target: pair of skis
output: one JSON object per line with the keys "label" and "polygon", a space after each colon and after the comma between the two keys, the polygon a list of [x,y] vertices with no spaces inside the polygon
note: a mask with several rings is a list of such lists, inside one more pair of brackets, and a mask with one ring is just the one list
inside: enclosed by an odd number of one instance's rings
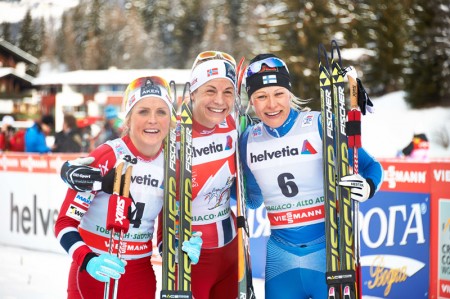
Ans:
{"label": "pair of skis", "polygon": [[359,278],[359,231],[357,227],[358,206],[350,200],[350,188],[337,185],[343,176],[350,174],[348,151],[350,145],[354,150],[353,165],[356,169],[352,170],[357,173],[357,148],[361,146],[360,139],[360,127],[357,129],[359,111],[359,126],[360,124],[360,114],[357,101],[357,92],[352,85],[351,91],[352,97],[352,109],[347,116],[344,75],[346,71],[342,68],[340,51],[337,42],[333,40],[331,44],[331,65],[328,54],[323,44],[319,44],[318,51],[321,109],[322,125],[323,154],[324,166],[323,170],[324,186],[325,219],[326,239],[326,260],[327,268],[326,279],[328,286],[328,299],[355,299],[361,297]]}
{"label": "pair of skis", "polygon": [[[180,118],[180,174],[177,178],[177,126],[172,126],[165,140],[165,166],[163,220],[162,277],[162,283],[161,298],[169,298],[192,299],[191,284],[191,262],[187,254],[181,249],[183,241],[188,241],[192,235],[191,227],[192,217],[191,208],[192,210],[192,111],[190,99],[186,101],[185,98],[186,93],[189,94],[189,83],[186,83],[183,93]],[[176,123],[177,117],[175,103],[171,112],[172,123]],[[174,102],[177,102],[175,91],[175,83],[171,81],[174,93]],[[179,200],[177,205],[177,196],[179,193]]]}
{"label": "pair of skis", "polygon": [[[250,240],[249,231],[246,214],[246,197],[245,184],[239,150],[239,144],[237,141],[235,154],[236,164],[236,195],[237,207],[236,211],[237,215],[238,239],[238,299],[256,299],[252,281],[252,275],[250,249]],[[237,80],[236,84],[235,115],[234,117],[237,131],[238,140],[247,127],[249,119],[243,108],[240,95],[242,82],[246,68],[243,64],[245,59],[243,57],[237,66],[236,71]]]}
{"label": "pair of skis", "polygon": [[[180,183],[177,187],[176,158],[176,127],[171,129],[165,141],[165,172],[163,216],[162,282],[161,298],[174,298],[185,299],[192,298],[191,285],[191,268],[190,261],[186,253],[181,250],[181,246],[178,246],[178,268],[176,264],[177,233],[180,244],[191,237],[191,227],[192,215],[191,211],[192,187],[192,116],[191,100],[185,101],[185,95],[189,93],[189,83],[187,83],[183,92],[183,99],[181,107],[180,134]],[[255,295],[252,280],[251,263],[249,243],[249,232],[246,218],[245,189],[242,167],[240,163],[238,144],[236,144],[236,169],[238,244],[238,299],[255,299]],[[240,89],[245,69],[243,65],[244,59],[241,59],[237,69],[238,85],[235,106],[235,118],[238,137],[245,130],[247,117],[242,108],[240,101]],[[178,210],[176,200],[179,191],[179,226],[176,230]],[[176,107],[172,112],[172,120],[176,122]]]}

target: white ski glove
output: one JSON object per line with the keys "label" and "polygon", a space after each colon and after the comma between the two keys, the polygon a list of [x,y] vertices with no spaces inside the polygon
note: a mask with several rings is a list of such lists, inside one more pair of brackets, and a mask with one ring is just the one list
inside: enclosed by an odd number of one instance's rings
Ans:
{"label": "white ski glove", "polygon": [[102,180],[101,173],[100,169],[88,166],[95,160],[93,157],[86,157],[84,158],[78,158],[74,160],[66,161],[63,165],[60,172],[61,177],[64,182],[72,189],[80,192],[84,192],[96,190],[100,190]]}
{"label": "white ski glove", "polygon": [[338,184],[342,186],[349,187],[350,187],[351,191],[351,199],[355,200],[359,202],[363,202],[367,200],[367,199],[371,197],[371,192],[373,187],[373,183],[372,185],[365,179],[360,175],[358,174],[353,174],[355,175],[350,175],[342,177],[340,182]]}

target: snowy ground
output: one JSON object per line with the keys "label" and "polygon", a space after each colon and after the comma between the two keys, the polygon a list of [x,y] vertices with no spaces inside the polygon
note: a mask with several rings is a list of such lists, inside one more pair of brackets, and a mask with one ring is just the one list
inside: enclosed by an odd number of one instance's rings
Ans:
{"label": "snowy ground", "polygon": [[439,107],[424,109],[410,109],[404,99],[405,92],[394,92],[373,100],[375,113],[371,114],[367,113],[362,120],[362,141],[363,147],[376,157],[381,158],[394,158],[397,152],[405,147],[412,139],[414,133],[425,133],[430,141],[430,157],[435,158],[446,158],[450,157],[450,147],[444,148],[441,144],[441,136],[445,136],[450,139],[450,108],[445,108]]}
{"label": "snowy ground", "polygon": [[[373,155],[380,158],[393,158],[399,150],[409,143],[414,132],[425,132],[430,140],[430,156],[435,158],[450,157],[450,148],[445,148],[440,145],[438,135],[446,132],[450,135],[450,108],[437,108],[414,110],[409,110],[403,99],[404,92],[396,92],[377,99],[373,99],[376,110],[375,114],[368,114],[363,119],[363,146]],[[58,299],[66,297],[67,276],[70,263],[69,256],[61,254],[33,251],[19,248],[0,245],[0,299]],[[254,282],[258,299],[264,299],[264,284],[262,280],[256,278]],[[157,276],[160,272],[160,268],[156,267]]]}
{"label": "snowy ground", "polygon": [[[0,299],[61,299],[66,297],[67,278],[71,260],[66,254],[62,254],[43,252],[8,246],[0,245]],[[255,279],[254,283],[256,294],[258,299],[264,299],[264,284],[262,279]],[[158,278],[161,274],[161,267],[156,265],[155,270]]]}

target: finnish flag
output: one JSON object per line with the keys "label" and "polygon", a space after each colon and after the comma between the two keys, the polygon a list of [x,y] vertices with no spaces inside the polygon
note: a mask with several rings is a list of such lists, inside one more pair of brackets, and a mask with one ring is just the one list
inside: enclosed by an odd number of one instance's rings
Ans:
{"label": "finnish flag", "polygon": [[273,83],[277,83],[277,80],[276,75],[265,75],[267,76],[263,76],[263,83],[264,85]]}

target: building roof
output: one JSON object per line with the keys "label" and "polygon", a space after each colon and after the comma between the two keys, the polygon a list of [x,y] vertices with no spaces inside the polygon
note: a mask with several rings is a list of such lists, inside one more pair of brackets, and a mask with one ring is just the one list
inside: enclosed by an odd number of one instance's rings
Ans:
{"label": "building roof", "polygon": [[18,47],[1,38],[0,39],[0,49],[3,49],[2,48],[14,56],[18,57],[21,61],[27,62],[31,64],[38,65],[39,61],[39,59],[24,51]]}
{"label": "building roof", "polygon": [[15,68],[8,67],[4,68],[0,67],[0,79],[9,75],[14,76],[22,80],[28,82],[26,83],[32,84],[34,79],[35,78],[27,74],[18,72]]}
{"label": "building roof", "polygon": [[51,73],[41,74],[33,80],[33,85],[37,86],[48,85],[128,85],[133,80],[140,77],[149,76],[159,76],[167,80],[168,82],[173,80],[178,84],[183,84],[189,81],[191,71],[187,69],[134,69],[128,70],[111,68],[107,70],[80,70],[62,73]]}

